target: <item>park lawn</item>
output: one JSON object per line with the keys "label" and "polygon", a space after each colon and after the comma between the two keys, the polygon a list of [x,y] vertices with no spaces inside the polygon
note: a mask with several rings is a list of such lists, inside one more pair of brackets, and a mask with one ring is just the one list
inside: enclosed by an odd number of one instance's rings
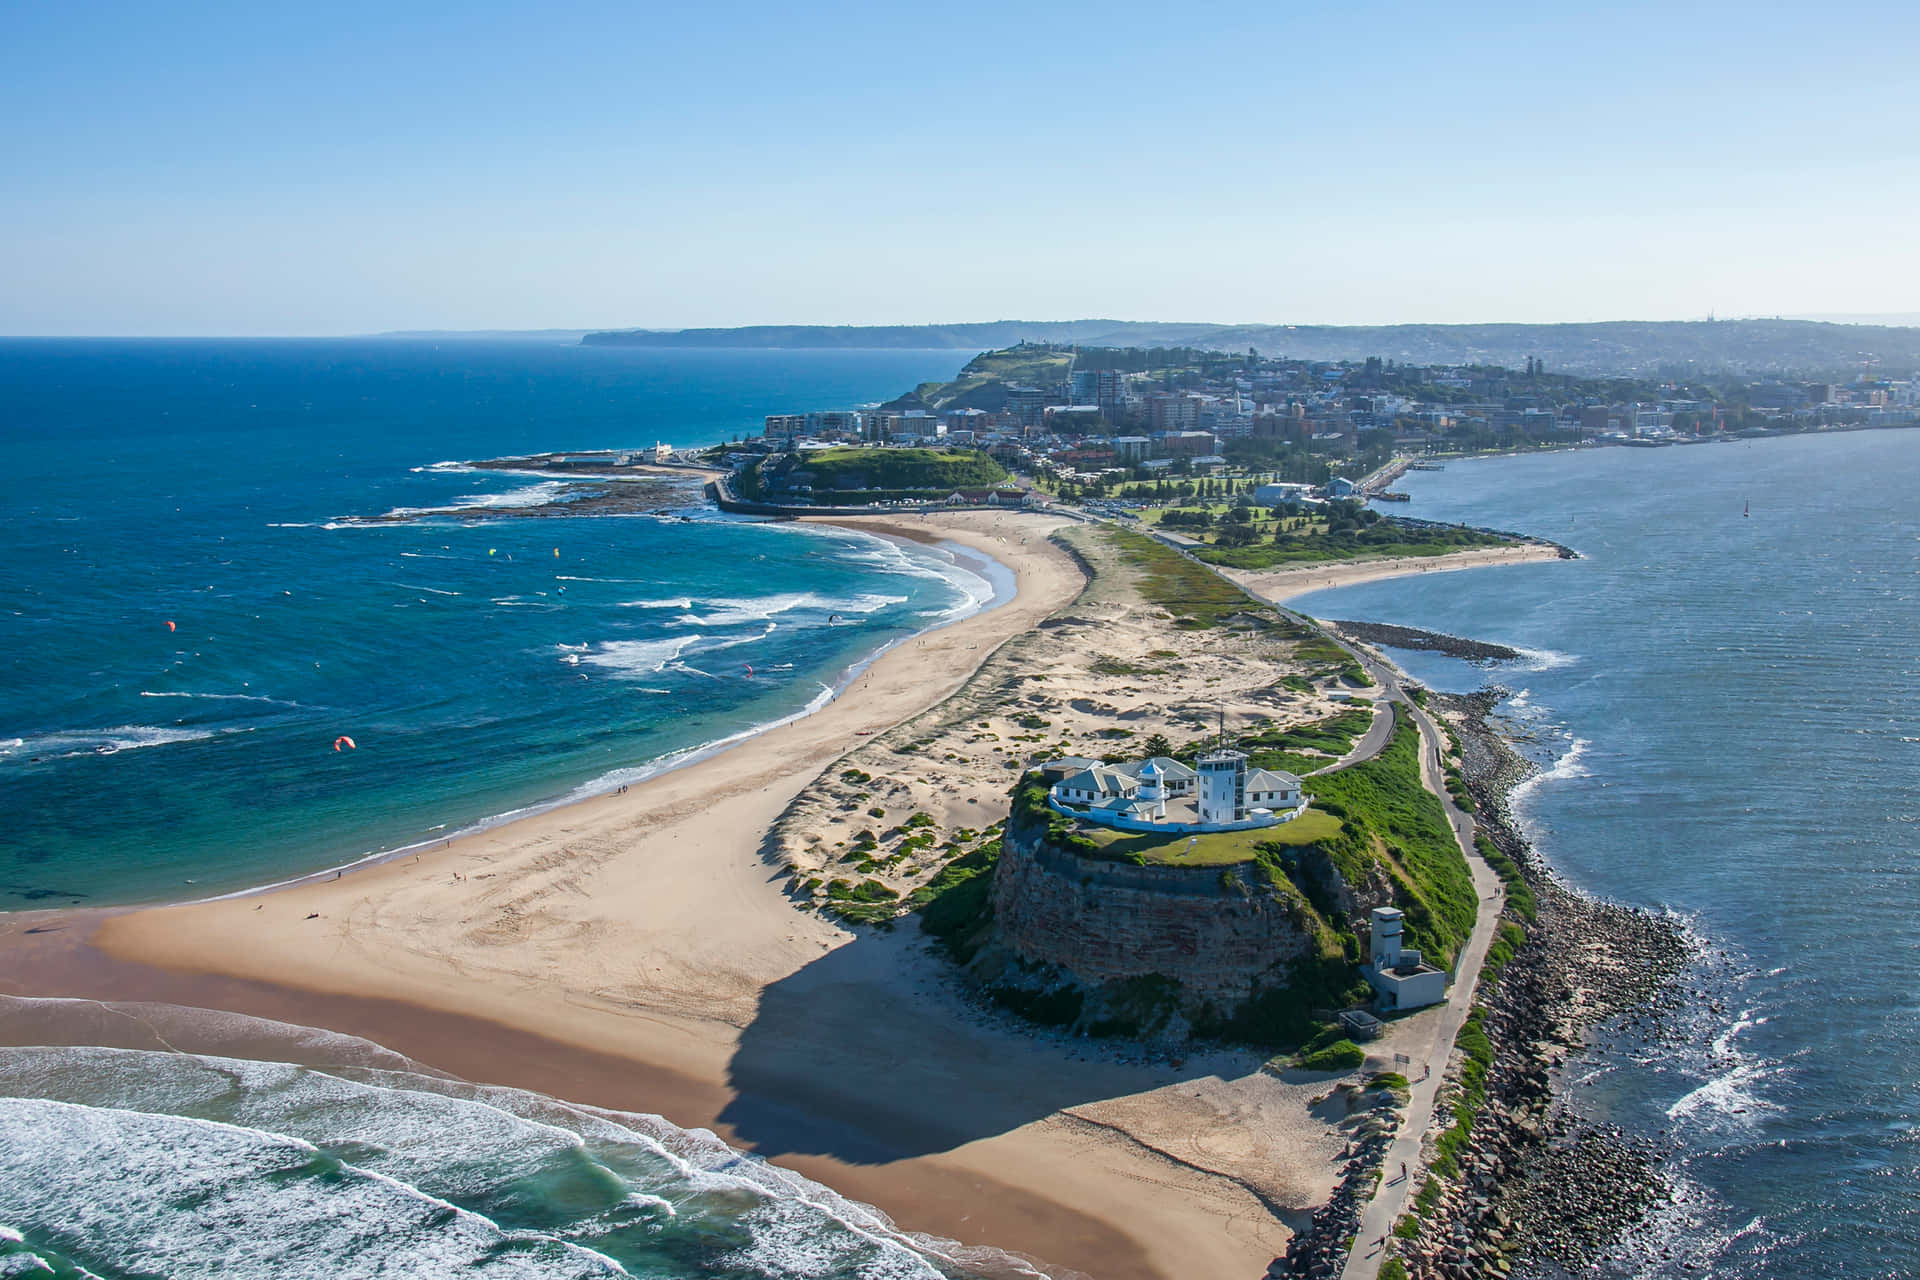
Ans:
{"label": "park lawn", "polygon": [[1137,854],[1153,865],[1208,867],[1236,865],[1253,861],[1261,844],[1306,845],[1333,838],[1341,832],[1341,820],[1330,814],[1311,808],[1292,821],[1277,826],[1244,831],[1208,833],[1197,836],[1126,832],[1084,823],[1079,833],[1093,841],[1109,857],[1130,860]]}

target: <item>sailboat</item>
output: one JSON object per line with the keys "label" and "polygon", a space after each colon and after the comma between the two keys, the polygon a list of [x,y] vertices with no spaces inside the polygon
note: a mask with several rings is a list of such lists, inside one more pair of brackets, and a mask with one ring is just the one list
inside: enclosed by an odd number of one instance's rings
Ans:
{"label": "sailboat", "polygon": [[1747,500],[1743,505],[1743,517],[1750,517],[1750,500]]}

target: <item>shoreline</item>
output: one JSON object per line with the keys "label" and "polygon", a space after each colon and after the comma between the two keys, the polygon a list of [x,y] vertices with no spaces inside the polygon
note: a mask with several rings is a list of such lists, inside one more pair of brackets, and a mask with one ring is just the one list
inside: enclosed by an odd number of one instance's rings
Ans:
{"label": "shoreline", "polygon": [[[1578,1095],[1564,1087],[1567,1066],[1603,1050],[1599,1039],[1612,1026],[1650,1023],[1678,1002],[1678,980],[1700,959],[1696,941],[1671,917],[1601,899],[1565,883],[1534,847],[1511,805],[1516,791],[1539,772],[1488,718],[1505,691],[1494,685],[1472,694],[1429,694],[1461,744],[1459,773],[1482,838],[1514,866],[1532,893],[1532,909],[1520,912],[1511,963],[1478,993],[1490,1055],[1483,1070],[1484,1094],[1443,1178],[1431,1153],[1423,1159],[1424,1175],[1435,1191],[1412,1236],[1396,1237],[1393,1249],[1411,1280],[1439,1280],[1483,1258],[1511,1259],[1514,1274],[1560,1274],[1632,1257],[1636,1231],[1674,1197],[1673,1187],[1662,1165],[1663,1145],[1585,1114]],[[1438,1122],[1422,1144],[1434,1153]],[[1450,1072],[1459,1072],[1463,1057],[1456,1051]]]}
{"label": "shoreline", "polygon": [[1314,592],[1421,574],[1565,559],[1560,549],[1552,544],[1528,542],[1511,546],[1466,548],[1442,555],[1325,562],[1275,570],[1251,571],[1215,566],[1226,577],[1258,597],[1277,604]]}
{"label": "shoreline", "polygon": [[[1048,1259],[1070,1271],[1142,1279],[1263,1269],[1289,1233],[1258,1189],[1102,1125],[1107,1109],[1194,1110],[1206,1089],[1257,1065],[1247,1053],[1199,1053],[1185,1068],[1111,1060],[980,1020],[914,937],[851,931],[793,905],[764,838],[790,802],[842,753],[946,699],[1000,647],[1077,598],[1086,580],[1078,563],[1046,536],[1067,521],[1032,513],[979,511],[912,522],[834,518],[833,525],[953,541],[1011,566],[1019,586],[1013,600],[895,645],[820,711],[617,793],[599,795],[328,879],[235,898],[110,913],[0,917],[8,992],[119,1000],[133,991],[358,1034],[441,1070],[458,1061],[486,1079],[507,1069],[492,1046],[520,1044],[525,1086],[558,1097],[659,1113],[685,1128],[707,1128],[893,1217],[902,1229]],[[1326,1191],[1302,1152],[1302,1169],[1272,1175],[1304,1216]]]}
{"label": "shoreline", "polygon": [[865,529],[840,520],[827,519],[805,522],[845,528],[889,540],[907,541],[934,548],[950,545],[980,558],[983,570],[966,569],[991,587],[993,595],[933,621],[928,627],[884,643],[849,664],[800,709],[705,742],[676,749],[648,761],[603,772],[555,796],[493,814],[434,836],[267,882],[198,897],[103,905],[88,910],[117,914],[146,909],[193,905],[257,896],[324,880],[412,855],[608,795],[677,770],[697,766],[751,740],[814,715],[844,695],[862,673],[887,654],[918,639],[1009,603],[1018,592],[1017,575],[982,549],[954,540],[903,527]]}

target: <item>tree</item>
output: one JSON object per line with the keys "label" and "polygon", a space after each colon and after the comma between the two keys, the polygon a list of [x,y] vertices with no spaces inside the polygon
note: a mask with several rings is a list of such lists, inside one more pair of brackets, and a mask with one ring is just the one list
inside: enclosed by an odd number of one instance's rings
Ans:
{"label": "tree", "polygon": [[1146,758],[1171,757],[1173,752],[1172,743],[1162,734],[1156,733],[1149,736],[1142,745],[1143,756]]}

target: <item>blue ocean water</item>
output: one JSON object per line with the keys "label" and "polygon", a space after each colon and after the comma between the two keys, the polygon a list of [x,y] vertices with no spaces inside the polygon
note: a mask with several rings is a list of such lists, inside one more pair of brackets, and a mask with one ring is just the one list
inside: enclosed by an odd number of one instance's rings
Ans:
{"label": "blue ocean water", "polygon": [[[754,430],[766,412],[872,402],[958,369],[956,352],[663,352],[509,343],[345,342],[0,342],[0,909],[184,898],[258,885],[619,783],[813,706],[882,646],[989,602],[1011,585],[1004,570],[977,557],[830,529],[732,521],[702,509],[697,486],[663,494],[663,515],[512,517],[553,492],[552,480],[448,466],[452,461],[561,449],[711,443]],[[70,1044],[0,1049],[0,1275],[439,1276],[993,1277],[1034,1274],[1015,1258],[899,1233],[877,1212],[669,1122],[445,1079],[364,1041],[210,1011],[0,998],[0,1019],[51,1004],[176,1045],[246,1039],[260,1060]],[[355,523],[401,509],[439,513],[396,523]]]}
{"label": "blue ocean water", "polygon": [[1904,1276],[1920,1273],[1920,1060],[1913,1052],[1920,1012],[1910,967],[1920,954],[1920,567],[1920,432],[1880,431],[1663,450],[1611,450],[1457,464],[1406,477],[1412,515],[1510,528],[1566,542],[1586,559],[1432,575],[1307,595],[1295,603],[1317,616],[1389,621],[1509,644],[1532,652],[1528,661],[1484,672],[1433,654],[1395,653],[1406,669],[1440,688],[1471,689],[1490,679],[1513,690],[1502,711],[1544,767],[1517,804],[1536,845],[1569,880],[1609,898],[1683,913],[1736,975],[1729,985],[1705,971],[1673,1043],[1614,1042],[1572,1076],[1572,1086],[1605,1118],[1677,1141],[1682,1202],[1654,1226],[1652,1253],[1615,1269],[1639,1275]]}
{"label": "blue ocean water", "polygon": [[[871,402],[957,368],[955,352],[663,352],[520,342],[363,342],[0,342],[0,909],[177,898],[246,887],[420,841],[505,813],[637,777],[661,761],[805,709],[874,650],[992,594],[984,566],[851,533],[708,518],[696,483],[662,499],[696,517],[509,518],[503,510],[551,494],[551,480],[435,465],[553,449],[716,442],[755,429],[767,411]],[[377,526],[341,523],[394,511],[451,508],[468,513]]]}

